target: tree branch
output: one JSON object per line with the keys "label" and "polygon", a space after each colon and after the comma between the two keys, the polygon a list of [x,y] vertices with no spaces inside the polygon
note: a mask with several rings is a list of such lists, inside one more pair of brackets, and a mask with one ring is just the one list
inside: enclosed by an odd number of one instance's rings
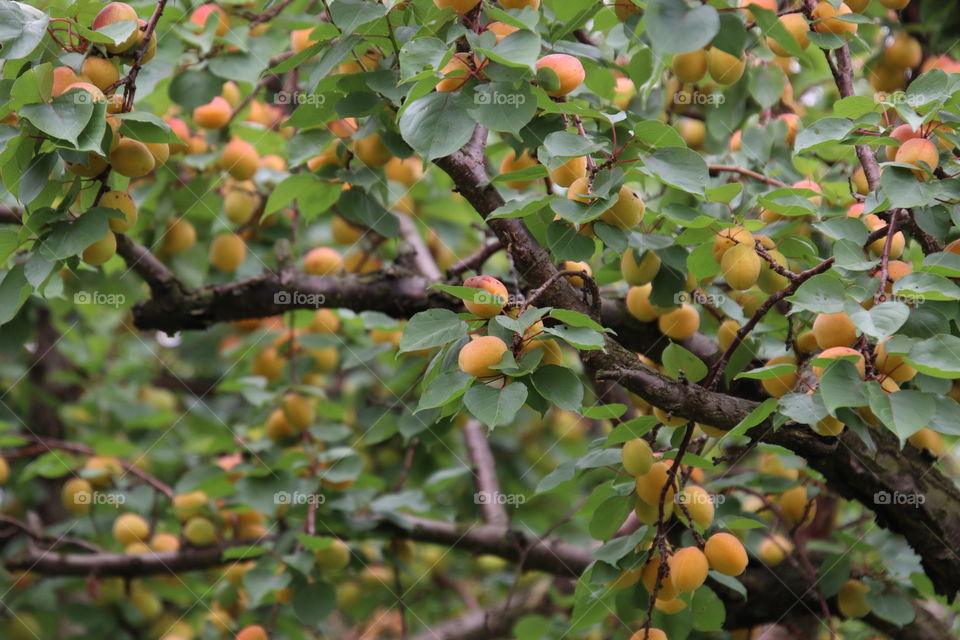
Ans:
{"label": "tree branch", "polygon": [[480,503],[484,519],[487,524],[507,527],[510,522],[504,505],[499,502],[497,498],[501,495],[499,482],[497,478],[495,461],[489,446],[485,428],[479,421],[470,419],[462,429],[468,454],[475,468],[476,487],[478,494],[486,497]]}

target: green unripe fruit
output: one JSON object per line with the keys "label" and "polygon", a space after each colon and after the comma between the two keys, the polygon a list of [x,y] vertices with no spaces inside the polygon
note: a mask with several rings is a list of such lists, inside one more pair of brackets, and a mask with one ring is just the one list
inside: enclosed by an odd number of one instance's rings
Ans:
{"label": "green unripe fruit", "polygon": [[349,564],[351,556],[351,552],[349,546],[344,542],[340,540],[334,540],[332,544],[324,549],[319,550],[315,552],[316,564],[323,572],[333,572],[341,570]]}
{"label": "green unripe fruit", "polygon": [[639,476],[647,473],[653,464],[654,460],[652,450],[649,444],[643,438],[638,438],[627,441],[622,448],[622,462],[627,472],[634,476]]}
{"label": "green unripe fruit", "polygon": [[217,536],[214,524],[208,519],[201,517],[193,517],[185,525],[183,531],[184,538],[192,545],[200,547],[210,546],[216,542]]}
{"label": "green unripe fruit", "polygon": [[111,258],[116,252],[116,237],[112,231],[108,231],[105,237],[90,245],[82,252],[81,257],[84,262],[92,266],[98,266],[103,264]]}
{"label": "green unripe fruit", "polygon": [[[760,272],[757,280],[757,284],[760,289],[766,293],[771,294],[787,287],[789,283],[786,277],[774,271],[770,264],[763,260],[761,264]],[[768,254],[780,267],[788,268],[788,262],[785,256],[777,250],[768,250]]]}

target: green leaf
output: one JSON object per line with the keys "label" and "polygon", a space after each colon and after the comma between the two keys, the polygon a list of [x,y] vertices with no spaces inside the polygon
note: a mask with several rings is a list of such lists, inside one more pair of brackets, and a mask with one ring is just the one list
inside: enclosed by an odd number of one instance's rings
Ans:
{"label": "green leaf", "polygon": [[51,260],[62,260],[79,254],[88,246],[104,238],[108,231],[108,219],[117,215],[115,210],[103,208],[92,208],[75,220],[61,221],[53,224],[49,233],[42,238],[40,242],[39,253]]}
{"label": "green leaf", "polygon": [[898,594],[886,592],[879,592],[872,588],[866,595],[866,600],[872,613],[878,617],[900,626],[906,625],[912,622],[917,614],[913,604],[906,598]]}
{"label": "green leaf", "polygon": [[330,5],[330,11],[333,21],[344,34],[352,34],[358,27],[385,16],[388,8],[379,3],[374,3],[363,0],[334,0]]}
{"label": "green leaf", "polygon": [[541,367],[531,375],[531,380],[535,389],[547,400],[559,408],[576,412],[580,411],[584,393],[583,387],[577,375],[566,367],[548,364]]}
{"label": "green leaf", "polygon": [[692,194],[702,196],[708,180],[708,167],[702,156],[696,152],[687,148],[668,147],[656,151],[644,160],[644,169],[647,174],[667,184]]}
{"label": "green leaf", "polygon": [[586,350],[604,349],[604,339],[602,334],[594,330],[587,327],[572,327],[568,325],[562,325],[554,327],[545,327],[544,332],[559,337],[577,349]]}
{"label": "green leaf", "polygon": [[911,170],[896,166],[886,166],[881,173],[880,182],[883,193],[889,199],[891,208],[909,208],[926,206],[935,200],[941,193],[942,189],[938,181],[925,182],[918,180]]}
{"label": "green leaf", "polygon": [[[751,94],[761,107],[768,108],[775,104],[779,101],[787,81],[783,70],[775,64],[764,64],[752,68],[748,77],[748,86]],[[736,22],[740,23],[737,17]]]}
{"label": "green leaf", "polygon": [[18,263],[8,271],[2,274],[2,280],[0,280],[0,325],[7,323],[12,319],[29,296],[31,289],[25,276],[25,268],[23,263]]}
{"label": "green leaf", "polygon": [[749,8],[762,34],[772,37],[780,45],[792,56],[798,57],[804,54],[799,44],[789,31],[785,28],[778,18],[776,11],[771,11],[768,9],[755,4],[750,4]]}
{"label": "green leaf", "polygon": [[912,272],[894,282],[893,291],[894,296],[912,298],[922,301],[947,301],[960,299],[960,288],[948,279],[942,276],[927,272]]}
{"label": "green leaf", "polygon": [[835,275],[825,274],[820,274],[812,277],[801,285],[794,294],[786,299],[793,305],[792,312],[803,311],[811,311],[817,313],[836,313],[844,310],[844,300],[846,296],[846,286],[842,280]]}
{"label": "green leaf", "polygon": [[432,348],[445,345],[466,336],[468,328],[467,324],[454,313],[446,309],[432,309],[416,314],[412,317],[404,329],[399,348],[401,353]]}
{"label": "green leaf", "polygon": [[337,206],[341,214],[350,221],[372,229],[381,235],[390,238],[396,237],[399,232],[399,220],[376,200],[364,191],[357,189],[350,189],[341,193]]}
{"label": "green leaf", "polygon": [[741,435],[750,429],[762,423],[776,410],[778,403],[776,398],[769,398],[757,406],[732,429],[727,432],[727,436],[734,436]]}
{"label": "green leaf", "polygon": [[685,53],[699,49],[710,43],[720,30],[720,20],[718,12],[713,6],[699,5],[692,9],[684,0],[650,0],[647,4],[644,22],[654,50],[661,54],[674,54]]}
{"label": "green leaf", "polygon": [[599,405],[583,408],[581,412],[584,418],[599,420],[616,419],[623,415],[627,409],[625,405],[617,403],[611,403],[613,404]]}
{"label": "green leaf", "polygon": [[436,377],[429,383],[420,396],[417,412],[427,409],[440,407],[461,396],[470,386],[475,381],[474,377],[462,371],[454,371]]}
{"label": "green leaf", "polygon": [[934,253],[925,256],[920,270],[952,278],[960,278],[960,256],[951,252],[942,251]]}
{"label": "green leaf", "polygon": [[761,367],[739,373],[734,378],[735,380],[744,378],[749,379],[756,379],[760,380],[780,377],[797,371],[797,366],[793,364],[784,363]]}
{"label": "green leaf", "polygon": [[575,327],[586,327],[598,331],[608,332],[612,333],[612,330],[604,327],[593,320],[588,316],[579,312],[565,309],[554,309],[550,311],[550,317],[563,323]]}
{"label": "green leaf", "polygon": [[121,120],[120,134],[143,142],[158,143],[173,143],[178,144],[182,143],[167,123],[155,115],[148,112],[131,112],[127,113],[119,113],[114,116]]}
{"label": "green leaf", "polygon": [[532,69],[539,56],[541,48],[541,41],[538,34],[529,30],[520,30],[508,36],[491,49],[482,47],[475,47],[476,51],[485,55],[493,61],[509,67]]}
{"label": "green leaf", "polygon": [[46,30],[49,20],[49,16],[38,8],[19,2],[1,2],[0,7],[0,50],[0,59],[15,59],[27,57],[41,42],[46,34]]}
{"label": "green leaf", "polygon": [[27,120],[41,131],[55,138],[66,141],[75,146],[78,144],[78,136],[84,131],[94,112],[94,105],[87,92],[80,89],[73,89],[53,99],[49,102],[26,105],[20,109],[19,116]]}
{"label": "green leaf", "polygon": [[888,394],[881,389],[878,384],[869,384],[870,400],[870,408],[880,421],[898,436],[901,442],[927,425],[933,417],[936,410],[936,405],[933,397],[916,390],[908,389]]}
{"label": "green leaf", "polygon": [[677,343],[671,342],[662,353],[662,362],[665,369],[670,376],[679,380],[682,373],[685,378],[691,382],[698,382],[708,375],[708,368],[697,356]]}
{"label": "green leaf", "polygon": [[701,587],[694,593],[691,605],[691,614],[693,618],[694,628],[701,632],[718,631],[722,629],[726,614],[724,604],[714,592],[707,587]]}
{"label": "green leaf", "polygon": [[464,403],[469,412],[476,418],[489,427],[494,427],[507,424],[513,420],[515,416],[526,400],[528,392],[525,385],[516,383],[508,384],[502,389],[497,389],[491,386],[481,384],[472,386],[464,395]]}
{"label": "green leaf", "polygon": [[828,118],[817,120],[799,132],[795,140],[794,149],[796,153],[820,147],[830,143],[838,143],[855,128],[853,122],[843,118]]}
{"label": "green leaf", "polygon": [[402,138],[427,161],[451,154],[464,146],[472,136],[476,123],[469,115],[471,105],[469,97],[462,92],[434,92],[420,98],[406,106],[399,118],[399,127]]}
{"label": "green leaf", "polygon": [[869,404],[869,398],[867,385],[862,379],[853,362],[843,360],[831,361],[824,371],[818,392],[825,408],[831,415],[836,416],[836,409],[843,407],[857,407]]}
{"label": "green leaf", "polygon": [[208,103],[222,92],[223,80],[207,70],[195,71],[188,70],[175,73],[168,87],[168,94],[171,99],[188,111]]}
{"label": "green leaf", "polygon": [[509,132],[518,135],[521,129],[531,121],[536,112],[537,104],[531,85],[523,83],[516,87],[510,82],[493,82],[478,85],[474,93],[473,106],[468,110],[471,117],[492,131]]}
{"label": "green leaf", "polygon": [[936,378],[956,379],[960,377],[960,338],[947,334],[941,334],[914,344],[905,358],[907,362],[921,373]]}
{"label": "green leaf", "polygon": [[910,313],[910,308],[902,302],[888,300],[868,310],[864,309],[858,305],[852,304],[848,316],[862,333],[874,338],[883,339],[896,333],[908,320]]}
{"label": "green leaf", "polygon": [[591,517],[588,527],[590,535],[597,540],[608,540],[618,530],[632,510],[636,499],[632,496],[626,496],[614,495],[599,505]]}
{"label": "green leaf", "polygon": [[543,148],[551,158],[570,158],[584,156],[598,151],[603,146],[589,138],[565,131],[556,131],[547,135],[543,142]]}
{"label": "green leaf", "polygon": [[817,570],[818,585],[825,598],[831,598],[838,593],[843,585],[850,578],[850,565],[849,554],[846,553],[830,556],[823,560]]}

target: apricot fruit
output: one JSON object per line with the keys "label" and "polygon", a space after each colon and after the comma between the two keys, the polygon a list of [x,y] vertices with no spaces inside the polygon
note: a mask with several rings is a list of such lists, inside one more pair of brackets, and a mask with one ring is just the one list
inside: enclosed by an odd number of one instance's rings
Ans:
{"label": "apricot fruit", "polygon": [[[111,2],[102,8],[96,15],[91,24],[92,30],[97,30],[114,23],[126,21],[132,21],[139,25],[139,18],[135,9],[124,2]],[[108,53],[115,54],[123,53],[132,47],[138,42],[140,35],[139,29],[135,29],[125,40],[118,44],[111,42],[104,45]]]}
{"label": "apricot fruit", "polygon": [[910,365],[904,360],[903,356],[887,353],[886,349],[882,343],[875,348],[875,364],[877,371],[899,383],[903,383],[911,379],[916,376],[917,370]]}
{"label": "apricot fruit", "polygon": [[[503,159],[500,165],[500,173],[505,174],[519,171],[538,165],[537,160],[531,156],[529,150],[523,150],[519,157],[511,150]],[[504,183],[512,189],[518,190],[523,190],[530,186],[533,182],[532,180],[524,180],[509,180]]]}
{"label": "apricot fruit", "polygon": [[146,175],[155,168],[156,162],[149,150],[142,142],[125,137],[121,137],[116,148],[110,154],[110,164],[117,173],[127,177],[134,178]]}
{"label": "apricot fruit", "polygon": [[108,230],[105,236],[100,240],[93,243],[84,249],[81,255],[81,259],[86,263],[92,266],[98,266],[103,264],[109,260],[116,252],[116,238],[113,232]]}
{"label": "apricot fruit", "polygon": [[846,3],[841,2],[838,9],[834,8],[829,0],[821,0],[814,9],[812,14],[815,21],[813,25],[814,29],[821,33],[831,33],[836,35],[855,34],[858,27],[857,23],[848,22],[836,17],[852,13],[852,11]]}
{"label": "apricot fruit", "polygon": [[457,53],[441,68],[440,72],[444,77],[436,86],[436,90],[440,92],[450,92],[459,90],[472,76],[474,72],[474,64],[476,60],[468,53]]}
{"label": "apricot fruit", "polygon": [[738,290],[747,290],[756,284],[760,273],[761,265],[761,259],[757,254],[753,247],[743,244],[738,244],[724,253],[721,262],[721,270],[724,278],[729,286]]}
{"label": "apricot fruit", "polygon": [[837,595],[837,604],[840,614],[846,618],[862,618],[869,614],[871,609],[866,599],[866,594],[870,590],[869,586],[859,580],[853,579],[845,581]]}
{"label": "apricot fruit", "polygon": [[744,72],[746,64],[745,59],[739,58],[716,47],[712,47],[709,51],[707,57],[707,65],[712,79],[717,83],[723,85],[730,85],[736,83],[742,76]]}
{"label": "apricot fruit", "polygon": [[190,17],[190,21],[197,31],[201,31],[205,29],[211,15],[216,14],[216,35],[222,37],[230,30],[230,19],[227,13],[220,7],[211,3],[198,6],[192,13]]}
{"label": "apricot fruit", "polygon": [[192,115],[194,121],[196,125],[205,129],[216,130],[224,128],[230,121],[232,110],[226,99],[220,96],[216,96],[208,103],[194,108]]}
{"label": "apricot fruit", "polygon": [[114,522],[112,528],[112,533],[115,540],[122,546],[127,546],[136,542],[144,542],[149,536],[150,531],[148,522],[138,514],[130,513],[123,513]]}
{"label": "apricot fruit", "polygon": [[310,325],[310,330],[317,333],[337,333],[341,326],[341,322],[335,311],[328,309],[317,309],[313,319]]}
{"label": "apricot fruit", "polygon": [[759,556],[762,562],[769,566],[775,566],[782,562],[794,549],[793,543],[782,535],[776,534],[766,538],[760,543],[758,551]]}
{"label": "apricot fruit", "polygon": [[[629,640],[669,640],[665,632],[659,629],[651,627],[647,630],[642,629],[634,633],[630,636]],[[672,601],[676,600],[676,597],[669,600]],[[658,598],[658,602],[662,599]],[[680,602],[685,605],[682,600]]]}
{"label": "apricot fruit", "polygon": [[[893,236],[890,243],[889,258],[894,259],[901,257],[905,248],[905,238],[902,232],[898,231]],[[886,223],[875,214],[867,214],[861,218],[870,231],[874,231],[885,227]],[[886,237],[882,237],[870,243],[868,248],[872,256],[877,257],[881,256],[886,245]]]}
{"label": "apricot fruit", "polygon": [[[648,472],[636,478],[636,488],[638,497],[649,505],[658,505],[662,491],[667,484],[669,467],[663,461],[653,462]],[[674,498],[675,491],[672,485],[666,490],[665,503],[672,503]]]}
{"label": "apricot fruit", "polygon": [[[854,363],[862,378],[865,374],[865,361],[863,356],[858,350],[843,346],[835,346],[827,349],[816,355],[816,359],[834,359],[843,357],[856,356],[857,360]],[[818,380],[822,377],[825,367],[813,365],[812,370]]]}
{"label": "apricot fruit", "polygon": [[394,156],[384,167],[387,178],[403,185],[409,188],[420,181],[423,178],[424,172],[421,160],[415,156],[402,159]]}
{"label": "apricot fruit", "polygon": [[927,427],[925,427],[908,437],[908,442],[913,446],[919,449],[928,451],[931,455],[938,458],[944,455],[947,450],[945,442],[940,434]]}
{"label": "apricot fruit", "polygon": [[89,82],[79,81],[68,85],[64,90],[64,94],[74,89],[81,90],[87,93],[91,97],[87,98],[82,98],[94,103],[104,102],[106,101],[106,97],[102,91],[95,85]]}
{"label": "apricot fruit", "polygon": [[349,273],[364,274],[378,271],[382,266],[381,262],[377,256],[365,250],[358,250],[346,254],[343,259],[343,270]]}
{"label": "apricot fruit", "polygon": [[743,545],[737,537],[732,534],[724,532],[719,532],[712,535],[706,540],[704,551],[711,568],[719,573],[729,576],[737,576],[743,573],[750,561]]}
{"label": "apricot fruit", "polygon": [[685,417],[671,414],[665,410],[659,407],[653,407],[652,414],[666,427],[674,428],[686,425],[689,421]]}
{"label": "apricot fruit", "polygon": [[690,337],[699,329],[700,323],[700,316],[696,309],[690,305],[684,303],[678,308],[661,315],[658,319],[658,327],[661,333],[675,340],[684,340]]}
{"label": "apricot fruit", "polygon": [[265,427],[265,435],[272,441],[277,442],[282,441],[296,435],[297,431],[288,423],[284,415],[283,410],[278,408],[271,412],[267,419]]}
{"label": "apricot fruit", "polygon": [[778,11],[777,0],[740,0],[739,6],[744,12],[747,18],[748,22],[753,22],[755,19],[751,11],[747,8],[752,4],[768,10],[774,12]]}
{"label": "apricot fruit", "polygon": [[93,57],[89,57],[85,59],[81,68],[81,74],[91,83],[104,92],[110,87],[119,81],[120,77],[119,71],[114,63],[104,58]]}
{"label": "apricot fruit", "polygon": [[780,512],[787,524],[791,527],[811,523],[816,512],[815,504],[808,496],[808,492],[806,486],[800,485],[782,493],[777,501]]}
{"label": "apricot fruit", "polygon": [[253,177],[259,165],[259,156],[253,145],[238,138],[231,141],[225,145],[219,158],[219,165],[221,169],[225,170],[234,178],[241,181],[248,180]]}
{"label": "apricot fruit", "polygon": [[691,592],[702,586],[706,579],[709,571],[709,563],[704,553],[697,547],[692,546],[679,549],[669,558],[670,575],[674,587],[680,592]]}
{"label": "apricot fruit", "polygon": [[755,244],[754,235],[742,226],[736,226],[722,230],[714,239],[712,251],[712,256],[717,264],[722,264],[723,255],[731,248],[739,244],[747,245],[752,248]]}
{"label": "apricot fruit", "polygon": [[235,271],[246,259],[247,247],[243,240],[239,235],[232,233],[224,233],[215,237],[211,243],[209,257],[211,264],[220,271],[227,272]]}
{"label": "apricot fruit", "polygon": [[196,241],[196,231],[194,226],[188,221],[182,218],[178,218],[167,223],[166,232],[163,237],[162,244],[163,250],[168,254],[172,254],[181,252],[193,246]]}
{"label": "apricot fruit", "polygon": [[648,283],[643,285],[630,287],[627,292],[625,302],[627,310],[633,317],[642,322],[651,322],[659,317],[661,311],[650,303],[649,298],[652,291],[652,285]]}
{"label": "apricot fruit", "polygon": [[[810,43],[808,35],[810,27],[802,13],[793,13],[780,16],[779,20],[782,26],[786,29],[796,42],[802,51],[807,49]],[[774,39],[768,36],[766,39],[767,45],[775,55],[788,58],[791,54],[785,49]]]}
{"label": "apricot fruit", "polygon": [[53,69],[53,81],[51,93],[53,97],[59,96],[66,91],[67,87],[81,81],[73,69],[67,66],[60,66]]}
{"label": "apricot fruit", "polygon": [[325,573],[340,571],[348,566],[351,558],[351,551],[349,546],[341,540],[336,539],[326,548],[315,551],[315,557],[317,566]]}
{"label": "apricot fruit", "polygon": [[216,529],[214,525],[208,518],[199,517],[194,517],[187,521],[183,529],[183,536],[191,545],[199,547],[209,546],[215,543],[217,539]]}
{"label": "apricot fruit", "polygon": [[[562,270],[581,271],[586,272],[587,276],[592,276],[592,269],[588,263],[584,262],[565,261],[562,266]],[[574,275],[570,275],[565,278],[571,285],[577,288],[581,288],[585,285],[583,277]]]}
{"label": "apricot fruit", "polygon": [[542,77],[544,70],[549,70],[545,73],[549,79],[545,88],[547,94],[552,97],[561,97],[567,95],[579,87],[585,81],[585,71],[583,65],[576,57],[566,54],[550,54],[537,61],[536,66],[538,72],[538,77]]}
{"label": "apricot fruit", "polygon": [[700,81],[706,75],[708,64],[708,54],[706,49],[697,49],[690,52],[674,55],[671,67],[674,74],[682,83],[689,84],[694,84]]}
{"label": "apricot fruit", "polygon": [[634,228],[642,219],[645,211],[645,204],[642,198],[624,184],[619,191],[617,199],[613,205],[599,216],[599,220],[625,230]]}
{"label": "apricot fruit", "polygon": [[587,166],[587,156],[580,156],[572,158],[556,169],[550,170],[549,175],[552,182],[558,186],[566,188],[571,186],[576,180],[585,178]]}
{"label": "apricot fruit", "polygon": [[843,311],[829,314],[819,314],[814,321],[812,330],[820,349],[828,349],[832,347],[849,347],[857,340],[857,330],[856,326]]}
{"label": "apricot fruit", "polygon": [[464,346],[460,351],[458,357],[459,368],[466,373],[478,378],[482,378],[495,376],[499,373],[491,367],[500,363],[503,356],[507,350],[507,346],[500,338],[493,336],[483,336],[476,338]]}
{"label": "apricot fruit", "polygon": [[628,248],[623,254],[621,258],[621,273],[625,281],[632,286],[640,286],[651,282],[656,276],[659,271],[661,264],[661,260],[657,254],[651,250],[644,252],[639,262],[635,261],[634,250]]}
{"label": "apricot fruit", "polygon": [[302,431],[312,425],[316,418],[316,413],[312,399],[303,395],[289,391],[283,398],[282,410],[285,418],[290,425],[298,431]]}
{"label": "apricot fruit", "polygon": [[517,9],[530,8],[536,10],[538,10],[540,6],[541,0],[499,0],[499,5],[505,9]]}
{"label": "apricot fruit", "polygon": [[236,640],[269,640],[269,637],[265,629],[259,625],[250,625],[243,628],[237,633]]}
{"label": "apricot fruit", "polygon": [[233,223],[238,225],[242,225],[248,222],[253,216],[260,204],[260,197],[253,189],[252,183],[249,185],[230,189],[227,193],[224,199],[224,212],[228,220]]}
{"label": "apricot fruit", "polygon": [[[764,292],[770,294],[783,289],[787,287],[789,283],[787,277],[775,271],[772,267],[766,260],[762,260],[760,271],[757,281],[757,286]],[[785,256],[777,250],[772,249],[768,249],[767,253],[780,267],[788,268],[788,262]]]}
{"label": "apricot fruit", "polygon": [[343,264],[342,258],[339,252],[332,248],[326,247],[313,248],[304,258],[304,271],[309,274],[316,275],[328,275],[341,271]]}
{"label": "apricot fruit", "polygon": [[61,491],[61,501],[65,509],[75,515],[80,515],[88,513],[91,509],[92,503],[93,488],[90,482],[84,478],[74,477],[65,482]]}
{"label": "apricot fruit", "polygon": [[676,502],[683,507],[677,509],[678,518],[685,523],[687,522],[684,507],[689,514],[694,523],[704,530],[710,527],[714,519],[715,511],[713,500],[709,492],[701,486],[689,484],[676,496]]}
{"label": "apricot fruit", "polygon": [[123,218],[109,218],[109,225],[110,230],[116,233],[124,233],[134,226],[138,217],[138,212],[136,204],[128,193],[121,191],[108,191],[101,196],[98,202],[99,207],[118,210],[123,214]]}
{"label": "apricot fruit", "polygon": [[[654,555],[644,564],[641,570],[641,580],[649,594],[654,592],[661,563],[661,558],[657,552],[653,551]],[[668,558],[666,575],[662,578],[658,594],[658,598],[667,600],[672,599],[678,596],[679,592],[671,579],[670,572],[672,567]]]}
{"label": "apricot fruit", "polygon": [[[790,392],[796,385],[798,378],[796,371],[792,371],[775,377],[767,378],[761,380],[761,385],[766,393],[773,397],[780,397]],[[764,366],[773,366],[779,364],[796,364],[796,359],[791,355],[785,355],[772,358],[767,361]]]}
{"label": "apricot fruit", "polygon": [[292,30],[290,35],[291,49],[294,53],[298,53],[319,42],[310,38],[310,37],[315,27],[308,27],[303,29],[298,29]]}
{"label": "apricot fruit", "polygon": [[465,300],[464,304],[468,312],[480,318],[491,318],[499,314],[508,300],[509,294],[502,282],[490,276],[479,275],[471,277],[464,281],[463,286],[483,290],[488,295],[480,295],[477,302]]}
{"label": "apricot fruit", "polygon": [[150,539],[149,548],[156,552],[175,552],[179,550],[180,544],[177,537],[169,533],[157,533]]}
{"label": "apricot fruit", "polygon": [[645,439],[639,438],[635,438],[624,443],[621,454],[623,466],[628,473],[634,476],[641,476],[649,472],[654,462],[652,449]]}
{"label": "apricot fruit", "polygon": [[918,67],[921,63],[923,59],[923,53],[922,46],[918,40],[905,31],[900,31],[894,38],[890,45],[885,48],[883,54],[883,62],[893,67],[912,68]]}
{"label": "apricot fruit", "polygon": [[206,493],[200,489],[186,493],[175,495],[172,500],[172,504],[175,517],[179,520],[185,521],[201,513],[208,504],[209,499]]}
{"label": "apricot fruit", "polygon": [[[901,144],[895,155],[895,161],[916,166],[919,170],[913,172],[919,177],[924,176],[928,170],[933,172],[939,165],[939,152],[935,143],[926,138],[919,137],[909,139]],[[923,163],[926,167],[920,164]]]}
{"label": "apricot fruit", "polygon": [[387,149],[379,135],[375,133],[365,137],[354,141],[353,150],[356,157],[366,166],[373,168],[383,168],[393,157],[392,153]]}

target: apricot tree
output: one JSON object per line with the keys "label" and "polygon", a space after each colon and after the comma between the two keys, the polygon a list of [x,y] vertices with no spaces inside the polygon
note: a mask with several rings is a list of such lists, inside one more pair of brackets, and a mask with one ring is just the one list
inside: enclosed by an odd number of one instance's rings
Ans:
{"label": "apricot tree", "polygon": [[960,433],[960,186],[958,175],[960,64],[950,56],[960,8],[934,0],[261,0],[28,3],[1,0],[0,150],[0,456],[3,637],[200,639],[553,638],[656,640],[759,638],[939,639],[957,637],[955,601],[960,585],[960,496],[952,447]]}

